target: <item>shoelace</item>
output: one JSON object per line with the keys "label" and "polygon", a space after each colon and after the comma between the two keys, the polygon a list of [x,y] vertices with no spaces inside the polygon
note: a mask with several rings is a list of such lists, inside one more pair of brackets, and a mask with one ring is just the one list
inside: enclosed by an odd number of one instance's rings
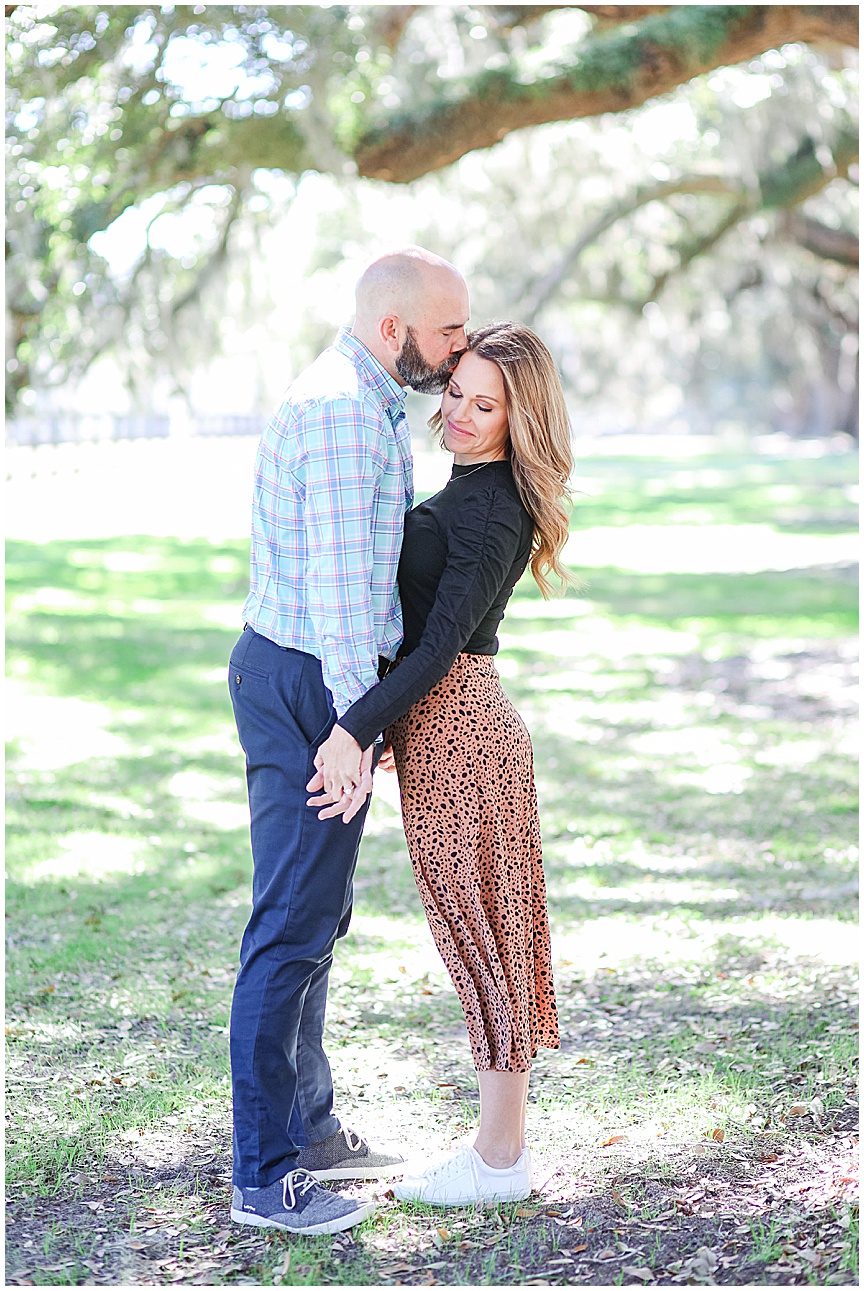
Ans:
{"label": "shoelace", "polygon": [[466,1164],[470,1166],[467,1149],[462,1149],[453,1156],[436,1166],[432,1166],[423,1172],[423,1177],[432,1182],[440,1182],[455,1174],[460,1172],[465,1168]]}
{"label": "shoelace", "polygon": [[310,1190],[316,1186],[316,1181],[313,1175],[303,1169],[287,1173],[283,1180],[283,1204],[286,1211],[290,1210],[295,1207],[298,1196],[305,1196]]}
{"label": "shoelace", "polygon": [[354,1136],[357,1141],[352,1142],[353,1131],[345,1126],[340,1127],[347,1146],[350,1151],[355,1152],[359,1150],[363,1145],[363,1140],[361,1136]]}

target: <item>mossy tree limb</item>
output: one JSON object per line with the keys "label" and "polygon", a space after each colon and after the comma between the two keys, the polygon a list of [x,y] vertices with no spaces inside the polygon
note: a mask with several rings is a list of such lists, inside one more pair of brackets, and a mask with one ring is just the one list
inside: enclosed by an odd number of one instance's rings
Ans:
{"label": "mossy tree limb", "polygon": [[514,130],[554,121],[587,117],[637,106],[717,67],[735,64],[791,42],[837,41],[858,45],[858,6],[712,6],[677,6],[620,31],[588,38],[572,55],[570,63],[548,68],[548,75],[527,79],[515,62],[453,87],[447,100],[414,115],[402,114],[378,126],[359,141],[354,156],[361,176],[405,183],[448,165],[471,150],[492,146]]}

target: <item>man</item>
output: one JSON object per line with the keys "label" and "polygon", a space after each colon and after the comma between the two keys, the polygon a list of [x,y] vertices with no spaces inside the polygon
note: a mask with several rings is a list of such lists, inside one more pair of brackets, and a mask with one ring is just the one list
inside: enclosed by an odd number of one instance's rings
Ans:
{"label": "man", "polygon": [[328,749],[325,787],[336,806],[321,812],[306,804],[318,749],[346,708],[378,681],[380,661],[393,660],[402,635],[396,576],[405,513],[413,500],[410,440],[403,408],[406,384],[427,393],[441,389],[465,344],[468,301],[465,283],[453,266],[418,247],[383,256],[368,267],[358,283],[356,321],[295,381],[264,433],[256,460],[250,593],[242,613],[247,625],[231,656],[229,682],[240,740],[246,755],[253,861],[253,909],[242,943],[230,1028],[234,1116],[234,1221],[310,1234],[343,1231],[372,1213],[373,1204],[321,1188],[320,1179],[377,1178],[400,1172],[402,1156],[377,1150],[334,1116],[332,1078],[322,1042],[327,986],[335,940],[347,932],[352,900],[352,879],[365,815],[374,749],[361,750],[346,732]]}

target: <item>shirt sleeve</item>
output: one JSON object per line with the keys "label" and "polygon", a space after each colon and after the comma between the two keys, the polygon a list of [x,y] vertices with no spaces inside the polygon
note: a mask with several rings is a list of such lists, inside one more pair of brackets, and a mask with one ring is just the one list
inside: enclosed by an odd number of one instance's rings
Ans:
{"label": "shirt sleeve", "polygon": [[405,712],[445,676],[499,594],[511,573],[523,540],[522,516],[517,506],[493,488],[473,493],[455,515],[447,534],[447,557],[434,602],[417,647],[371,691],[358,700],[340,718],[340,724],[365,748],[383,730]]}
{"label": "shirt sleeve", "polygon": [[305,489],[305,518],[307,542],[307,609],[320,645],[323,680],[332,693],[334,707],[338,716],[378,681],[378,656],[374,623],[371,585],[373,570],[373,516],[377,487],[383,467],[380,446],[380,426],[364,403],[347,398],[325,401],[307,414],[305,460],[297,473]]}

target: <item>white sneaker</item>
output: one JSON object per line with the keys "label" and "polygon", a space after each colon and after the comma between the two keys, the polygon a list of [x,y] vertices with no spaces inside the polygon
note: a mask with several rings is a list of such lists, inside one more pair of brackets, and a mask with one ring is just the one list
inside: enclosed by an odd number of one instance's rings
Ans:
{"label": "white sneaker", "polygon": [[490,1167],[472,1147],[465,1147],[439,1163],[430,1165],[420,1172],[406,1172],[402,1181],[392,1186],[397,1200],[422,1202],[432,1205],[451,1206],[472,1204],[481,1201],[517,1201],[527,1198],[532,1190],[530,1150],[526,1147],[512,1167],[501,1169]]}

